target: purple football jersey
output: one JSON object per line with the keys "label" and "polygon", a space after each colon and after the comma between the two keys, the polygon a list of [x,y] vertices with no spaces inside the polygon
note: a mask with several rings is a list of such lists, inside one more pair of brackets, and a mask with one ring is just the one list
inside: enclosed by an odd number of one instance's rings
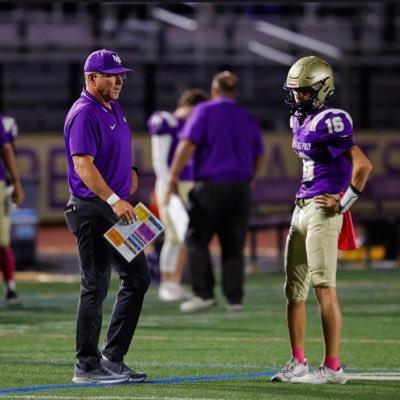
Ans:
{"label": "purple football jersey", "polygon": [[106,182],[115,193],[123,199],[128,199],[132,178],[132,165],[131,132],[118,101],[112,101],[112,110],[106,107],[84,89],[80,97],[71,108],[66,118],[64,129],[64,138],[68,164],[68,177],[70,192],[74,195],[85,198],[96,196],[83,182],[75,171],[73,163],[72,156],[76,154],[90,155],[94,157],[94,163]]}
{"label": "purple football jersey", "polygon": [[[148,120],[147,125],[149,131],[151,135],[169,135],[172,139],[170,148],[169,149],[167,162],[169,167],[171,165],[173,157],[179,142],[179,133],[182,129],[186,121],[180,118],[179,118],[173,113],[165,111],[157,111],[152,114]],[[180,174],[180,180],[189,180],[193,179],[193,174],[190,162],[182,171]]]}
{"label": "purple football jersey", "polygon": [[[2,150],[5,144],[12,142],[16,135],[16,131],[17,127],[14,118],[9,117],[5,116],[0,116],[0,150]],[[5,180],[6,176],[5,167],[3,162],[1,159],[0,164],[0,180]]]}
{"label": "purple football jersey", "polygon": [[255,118],[234,100],[225,96],[198,104],[190,116],[180,134],[180,138],[190,140],[197,145],[193,160],[195,180],[215,181],[232,180],[250,180],[253,176],[255,159],[265,152],[261,128]]}
{"label": "purple football jersey", "polygon": [[345,111],[326,106],[319,110],[314,114],[307,116],[301,125],[299,125],[299,117],[295,115],[291,117],[290,124],[294,136],[292,144],[292,148],[303,161],[303,175],[300,189],[296,195],[296,198],[311,198],[324,193],[333,194],[337,194],[343,191],[348,187],[351,177],[352,166],[350,161],[345,156],[345,152],[354,145],[353,136],[353,124],[350,115]]}

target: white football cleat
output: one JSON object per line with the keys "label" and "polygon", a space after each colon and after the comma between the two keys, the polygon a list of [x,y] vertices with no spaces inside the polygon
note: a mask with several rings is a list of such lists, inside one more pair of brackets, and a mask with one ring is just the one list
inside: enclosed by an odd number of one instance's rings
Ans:
{"label": "white football cleat", "polygon": [[167,302],[169,302],[187,299],[188,298],[188,294],[183,287],[179,284],[172,282],[166,282],[160,284],[158,292],[158,296],[159,300]]}
{"label": "white football cleat", "polygon": [[306,358],[304,364],[299,363],[296,357],[292,357],[282,369],[281,371],[274,375],[271,379],[272,382],[290,382],[296,377],[301,377],[309,373],[308,363]]}
{"label": "white football cleat", "polygon": [[318,367],[312,370],[306,375],[299,377],[293,378],[290,383],[297,383],[320,384],[325,384],[329,383],[338,384],[345,384],[347,381],[347,377],[342,368],[336,371],[332,370],[323,364]]}

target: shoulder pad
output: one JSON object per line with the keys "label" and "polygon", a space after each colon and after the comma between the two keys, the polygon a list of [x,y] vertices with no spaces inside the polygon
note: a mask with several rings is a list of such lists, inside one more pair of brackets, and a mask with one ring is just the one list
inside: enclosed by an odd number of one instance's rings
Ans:
{"label": "shoulder pad", "polygon": [[11,140],[15,139],[18,134],[18,128],[15,119],[11,117],[6,116],[2,118],[2,123],[4,131],[8,134]]}
{"label": "shoulder pad", "polygon": [[179,126],[179,121],[177,117],[173,113],[165,111],[158,111],[153,113],[149,119],[147,125],[150,133],[155,134],[168,133],[176,131]]}
{"label": "shoulder pad", "polygon": [[353,122],[350,114],[343,110],[339,109],[332,108],[324,110],[315,116],[312,121],[310,127],[310,131],[317,131],[321,130],[323,131],[327,130],[327,120],[331,119],[332,121],[335,117],[339,117],[344,125],[351,129],[353,128]]}

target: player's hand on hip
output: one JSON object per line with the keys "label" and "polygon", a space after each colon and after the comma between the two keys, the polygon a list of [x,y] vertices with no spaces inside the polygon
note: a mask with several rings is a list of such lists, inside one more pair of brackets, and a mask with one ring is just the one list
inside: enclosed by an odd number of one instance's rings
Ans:
{"label": "player's hand on hip", "polygon": [[317,208],[321,208],[334,212],[339,212],[339,200],[338,196],[336,196],[329,194],[322,194],[324,195],[319,195],[314,197],[313,199],[317,206]]}
{"label": "player's hand on hip", "polygon": [[124,222],[128,224],[135,222],[137,218],[134,208],[130,203],[124,200],[121,199],[112,207],[115,214]]}

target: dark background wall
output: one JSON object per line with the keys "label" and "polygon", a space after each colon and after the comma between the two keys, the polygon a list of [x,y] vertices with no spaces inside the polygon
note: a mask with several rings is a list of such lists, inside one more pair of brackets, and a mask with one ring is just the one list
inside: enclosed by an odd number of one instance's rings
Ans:
{"label": "dark background wall", "polygon": [[352,115],[356,129],[396,129],[400,124],[398,108],[400,49],[398,42],[400,22],[399,4],[395,3],[253,3],[140,3],[2,2],[0,8],[0,112],[16,116],[21,132],[40,133],[61,131],[67,110],[79,94],[83,85],[83,63],[90,52],[102,47],[118,51],[124,63],[134,68],[135,72],[129,76],[121,100],[134,131],[146,130],[146,120],[154,109],[172,110],[181,91],[188,87],[198,86],[208,90],[212,74],[228,67],[240,76],[241,82],[241,101],[256,115],[264,129],[277,130],[287,129],[288,114],[283,102],[282,84],[292,62],[301,56],[316,55],[326,59],[334,67],[337,90],[332,103],[346,109]]}

